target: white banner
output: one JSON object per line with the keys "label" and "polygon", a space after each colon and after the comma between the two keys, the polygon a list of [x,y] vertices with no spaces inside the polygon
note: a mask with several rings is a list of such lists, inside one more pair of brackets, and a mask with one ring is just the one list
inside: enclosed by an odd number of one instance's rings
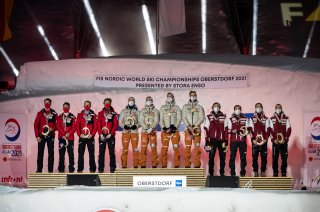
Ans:
{"label": "white banner", "polygon": [[245,73],[245,75],[224,75],[202,76],[121,76],[99,75],[95,75],[94,82],[95,87],[117,88],[137,88],[160,89],[186,89],[209,88],[225,88],[244,87],[248,87],[248,77]]}
{"label": "white banner", "polygon": [[315,112],[313,113],[305,113],[304,116],[304,140],[305,146],[304,144],[306,159],[304,184],[308,187],[317,188],[315,189],[320,189],[320,112]]}
{"label": "white banner", "polygon": [[133,187],[157,187],[157,188],[161,187],[165,188],[176,187],[186,187],[187,185],[187,180],[186,176],[133,176]]}
{"label": "white banner", "polygon": [[159,35],[162,36],[169,36],[184,33],[186,32],[185,4],[184,0],[159,0]]}
{"label": "white banner", "polygon": [[8,185],[12,186],[23,187],[27,185],[27,173],[26,154],[27,156],[26,147],[26,114],[18,114],[0,113],[0,151],[0,185]]}

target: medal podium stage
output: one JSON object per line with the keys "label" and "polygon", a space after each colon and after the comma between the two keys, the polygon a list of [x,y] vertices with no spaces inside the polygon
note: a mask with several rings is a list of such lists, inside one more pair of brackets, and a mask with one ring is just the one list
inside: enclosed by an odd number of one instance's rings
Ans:
{"label": "medal podium stage", "polygon": [[[53,188],[67,185],[67,175],[99,175],[101,186],[124,187],[131,187],[133,184],[133,176],[187,176],[187,187],[205,187],[206,179],[207,177],[204,172],[204,168],[168,168],[164,169],[160,168],[152,169],[153,168],[139,169],[135,169],[129,168],[127,169],[119,169],[114,172],[116,173],[30,173],[28,176],[29,184],[28,188],[41,188],[39,189]],[[292,190],[292,177],[239,177],[239,188],[250,188],[258,190]]]}

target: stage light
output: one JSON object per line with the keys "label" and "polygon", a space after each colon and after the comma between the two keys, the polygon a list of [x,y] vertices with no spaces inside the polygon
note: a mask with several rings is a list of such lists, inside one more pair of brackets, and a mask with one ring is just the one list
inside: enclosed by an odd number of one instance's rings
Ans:
{"label": "stage light", "polygon": [[254,0],[253,3],[253,28],[252,32],[253,30],[252,39],[252,55],[256,55],[257,36],[257,30],[258,14],[258,0]]}
{"label": "stage light", "polygon": [[202,31],[202,53],[206,53],[207,49],[207,34],[206,25],[207,9],[207,0],[201,0],[201,15]]}
{"label": "stage light", "polygon": [[3,50],[2,46],[0,46],[0,51],[10,66],[12,70],[16,77],[17,76],[19,75],[19,72],[14,65],[9,57],[6,53],[4,49]]}
{"label": "stage light", "polygon": [[148,9],[146,5],[144,3],[142,6],[141,4],[143,17],[144,18],[145,26],[147,31],[149,43],[151,51],[151,53],[155,55],[156,53],[156,46],[152,31],[150,20]]}
{"label": "stage light", "polygon": [[83,0],[84,5],[87,13],[89,17],[90,22],[94,30],[99,41],[99,44],[102,52],[102,56],[109,56],[109,53],[101,36],[101,34],[95,18],[89,0]]}
{"label": "stage light", "polygon": [[[314,29],[316,24],[316,22],[317,21],[313,20],[312,26],[309,34],[307,42],[305,48],[303,56],[303,58],[307,58],[307,57],[309,50],[312,38],[314,33]],[[319,9],[318,9],[315,15],[315,17],[318,17],[319,15]],[[320,0],[318,6],[317,8],[320,8]]]}
{"label": "stage light", "polygon": [[52,55],[55,60],[59,60],[59,59],[54,49],[51,45],[48,39],[42,26],[41,25],[37,25],[37,28],[40,34],[44,40],[48,47],[50,52],[51,52]]}

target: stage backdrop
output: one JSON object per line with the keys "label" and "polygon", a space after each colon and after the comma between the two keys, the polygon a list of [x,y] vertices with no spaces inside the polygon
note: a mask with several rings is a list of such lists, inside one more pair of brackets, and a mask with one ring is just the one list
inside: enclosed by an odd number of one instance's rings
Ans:
{"label": "stage backdrop", "polygon": [[[153,97],[154,103],[157,108],[164,104],[167,91],[174,92],[177,104],[181,107],[189,100],[188,94],[190,90],[197,90],[199,103],[205,108],[206,115],[211,111],[212,102],[219,101],[222,106],[221,110],[230,118],[234,105],[241,104],[244,113],[254,113],[254,104],[260,101],[263,105],[267,117],[273,116],[275,104],[282,103],[284,112],[291,118],[292,134],[289,142],[288,175],[293,176],[296,181],[302,179],[305,167],[305,158],[303,128],[303,113],[310,111],[318,111],[320,103],[320,73],[315,73],[290,70],[284,70],[280,68],[273,68],[222,63],[142,59],[121,59],[111,58],[109,59],[90,59],[36,62],[28,63],[23,66],[18,81],[17,90],[7,95],[18,95],[19,99],[0,102],[0,112],[23,113],[27,115],[28,172],[36,172],[37,143],[33,131],[33,123],[37,112],[43,108],[43,101],[45,97],[50,97],[53,101],[52,107],[60,114],[62,110],[62,104],[66,101],[71,102],[71,112],[75,114],[81,111],[85,100],[93,101],[92,108],[96,113],[103,108],[103,99],[110,96],[113,100],[112,104],[118,113],[127,105],[128,96],[135,96],[137,105],[140,109],[144,106],[145,98],[149,95]],[[126,76],[143,77],[154,76],[189,77],[231,75],[247,75],[247,86],[240,87],[206,88],[161,89],[157,88],[152,89],[130,88],[107,88],[95,87],[95,76]],[[121,132],[117,132],[116,139],[116,152],[118,168],[121,168],[120,156],[121,152]],[[247,162],[247,175],[252,177],[251,145],[248,141]],[[272,176],[272,157],[271,142],[268,142],[268,159],[267,176]],[[207,168],[208,154],[203,150],[204,138],[202,138],[201,150],[202,154],[202,167]],[[184,164],[184,134],[181,133],[180,149],[182,153],[181,164]],[[55,172],[57,172],[58,150],[58,144],[56,139],[55,154]],[[170,144],[169,167],[172,167],[172,147]],[[160,133],[158,133],[158,154],[161,150]],[[227,156],[226,174],[230,171],[228,165],[230,152]],[[219,173],[219,162],[215,162],[215,173]],[[86,153],[85,171],[88,171],[88,157]],[[46,171],[47,161],[47,154],[45,154],[44,171]],[[77,160],[77,145],[75,145],[75,156]],[[96,143],[96,159],[99,147]],[[106,160],[108,166],[109,161],[107,153]],[[132,168],[132,159],[128,165]],[[239,165],[237,165],[237,174],[239,174]],[[152,166],[149,159],[148,167]],[[131,149],[129,153],[131,159],[132,155]],[[110,171],[107,166],[105,171]]]}
{"label": "stage backdrop", "polygon": [[19,187],[25,186],[27,182],[27,164],[26,155],[27,145],[26,141],[27,139],[27,135],[26,128],[27,128],[26,121],[26,115],[24,114],[0,113],[0,141],[1,145],[0,150],[0,184],[5,185],[11,185]]}

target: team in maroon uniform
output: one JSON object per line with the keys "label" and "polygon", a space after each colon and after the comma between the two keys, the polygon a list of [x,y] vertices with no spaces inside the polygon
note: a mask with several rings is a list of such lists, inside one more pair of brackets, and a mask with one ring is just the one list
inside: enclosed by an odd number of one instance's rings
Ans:
{"label": "team in maroon uniform", "polygon": [[34,123],[34,128],[35,136],[37,140],[38,144],[37,165],[37,172],[41,174],[43,167],[43,158],[45,146],[45,144],[47,144],[48,154],[48,171],[49,173],[53,172],[54,156],[54,145],[56,126],[56,118],[57,114],[56,114],[55,110],[51,109],[51,103],[52,103],[51,99],[47,98],[44,101],[44,108],[40,111],[37,114]]}
{"label": "team in maroon uniform", "polygon": [[229,166],[231,170],[230,172],[231,176],[235,176],[236,175],[235,168],[235,162],[237,151],[237,149],[239,149],[240,155],[240,165],[241,169],[240,172],[240,176],[245,176],[246,174],[246,167],[247,163],[246,159],[247,149],[246,137],[248,133],[248,121],[247,119],[241,111],[241,106],[239,105],[235,105],[234,108],[234,113],[233,113],[231,118],[228,119],[228,125],[227,123],[229,135],[230,134],[231,134],[230,139],[230,151],[231,151],[230,155]]}
{"label": "team in maroon uniform", "polygon": [[63,105],[63,113],[58,116],[57,119],[56,126],[58,131],[59,147],[59,164],[58,168],[59,172],[64,172],[65,170],[65,154],[66,150],[67,150],[69,158],[69,172],[74,172],[74,134],[76,130],[76,117],[71,113],[70,112],[70,105],[67,101]]}
{"label": "team in maroon uniform", "polygon": [[274,115],[270,118],[271,122],[270,122],[272,130],[272,137],[271,142],[272,140],[273,160],[273,175],[274,177],[278,177],[278,165],[279,155],[281,155],[282,164],[281,167],[281,173],[283,177],[285,177],[287,172],[287,168],[288,148],[288,144],[289,138],[291,134],[291,126],[290,121],[288,116],[283,112],[281,104],[276,104],[275,107],[275,111]]}
{"label": "team in maroon uniform", "polygon": [[216,151],[218,148],[220,163],[220,176],[224,176],[225,160],[226,154],[228,147],[228,131],[226,130],[227,122],[226,115],[220,111],[221,107],[220,103],[215,102],[212,106],[212,112],[206,116],[205,124],[204,128],[206,133],[205,141],[206,139],[205,148],[209,153],[209,159],[208,163],[209,169],[209,175],[212,176],[214,175],[214,159]]}
{"label": "team in maroon uniform", "polygon": [[265,174],[267,162],[267,143],[269,136],[270,130],[270,126],[268,117],[266,117],[263,111],[263,105],[260,103],[256,103],[255,108],[255,112],[252,118],[249,119],[249,128],[248,128],[251,133],[252,151],[252,157],[254,176],[257,177],[259,176],[258,167],[258,159],[260,153],[261,161],[261,169],[260,176],[265,178]]}

